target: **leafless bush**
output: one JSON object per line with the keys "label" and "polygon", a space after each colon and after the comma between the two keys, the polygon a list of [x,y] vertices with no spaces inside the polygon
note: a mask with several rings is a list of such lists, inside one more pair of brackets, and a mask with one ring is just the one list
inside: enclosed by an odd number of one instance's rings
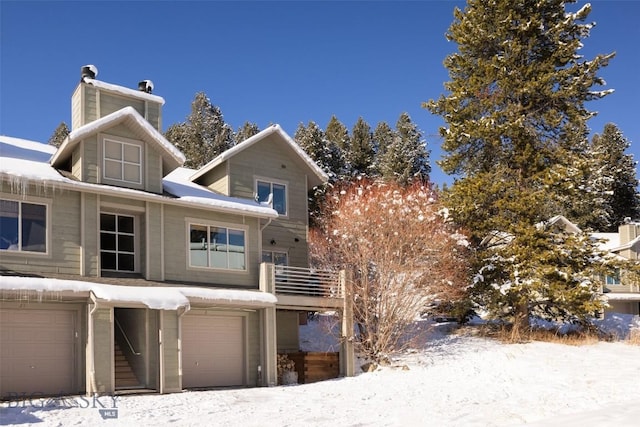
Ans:
{"label": "leafless bush", "polygon": [[407,328],[425,309],[428,304],[437,301],[456,301],[463,297],[468,280],[467,247],[465,235],[453,227],[431,188],[426,183],[403,187],[389,183],[362,181],[337,190],[327,196],[327,205],[318,228],[310,232],[312,264],[325,268],[343,268],[351,273],[347,288],[347,296],[353,303],[359,351],[376,360],[401,346],[401,339]]}

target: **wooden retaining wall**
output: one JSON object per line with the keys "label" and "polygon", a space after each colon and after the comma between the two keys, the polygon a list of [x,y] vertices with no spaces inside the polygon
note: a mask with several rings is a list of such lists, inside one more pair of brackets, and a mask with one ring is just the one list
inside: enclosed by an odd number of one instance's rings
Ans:
{"label": "wooden retaining wall", "polygon": [[339,377],[340,373],[339,352],[296,352],[294,353],[288,353],[287,355],[295,364],[296,371],[298,372],[298,382],[301,384],[311,383]]}

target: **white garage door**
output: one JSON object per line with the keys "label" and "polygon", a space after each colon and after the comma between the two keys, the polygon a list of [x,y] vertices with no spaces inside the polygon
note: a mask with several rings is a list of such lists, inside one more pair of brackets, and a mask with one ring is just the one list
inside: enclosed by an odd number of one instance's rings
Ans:
{"label": "white garage door", "polygon": [[0,315],[0,393],[3,397],[20,396],[24,393],[28,396],[69,394],[78,392],[75,382],[75,332],[76,312],[71,310],[17,309],[1,309]]}
{"label": "white garage door", "polygon": [[244,326],[243,317],[235,316],[220,316],[186,315],[182,321],[182,355],[183,387],[207,387],[244,385]]}

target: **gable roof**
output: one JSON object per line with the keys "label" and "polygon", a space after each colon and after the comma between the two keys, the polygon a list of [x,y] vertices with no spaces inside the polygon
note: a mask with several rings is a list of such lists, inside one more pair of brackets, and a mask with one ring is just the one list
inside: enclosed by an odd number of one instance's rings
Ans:
{"label": "gable roof", "polygon": [[273,134],[278,135],[281,139],[297,156],[301,160],[301,164],[310,171],[308,186],[312,188],[322,184],[328,181],[328,176],[309,156],[278,124],[274,124],[266,129],[240,143],[228,150],[222,153],[202,167],[190,177],[190,181],[196,181],[210,171],[239,153],[268,137]]}
{"label": "gable roof", "polygon": [[48,160],[55,151],[55,147],[38,142],[4,136],[0,136],[0,178],[8,180],[17,193],[25,185],[31,182],[42,185],[96,194],[104,194],[170,204],[263,218],[277,218],[278,215],[276,211],[251,199],[236,198],[215,193],[207,188],[191,182],[188,178],[195,170],[178,167],[163,179],[163,187],[171,196],[156,194],[134,189],[82,182],[71,179],[60,174]]}
{"label": "gable roof", "polygon": [[543,227],[553,226],[556,225],[562,227],[565,231],[577,234],[583,231],[573,223],[563,216],[561,215],[557,215],[550,219],[546,224],[542,224]]}
{"label": "gable roof", "polygon": [[50,162],[53,167],[58,166],[71,155],[74,147],[82,140],[89,136],[106,130],[118,124],[122,124],[130,129],[144,141],[151,144],[161,155],[163,163],[163,170],[167,173],[182,165],[186,160],[185,156],[132,107],[128,106],[115,112],[77,128],[71,132],[51,158]]}

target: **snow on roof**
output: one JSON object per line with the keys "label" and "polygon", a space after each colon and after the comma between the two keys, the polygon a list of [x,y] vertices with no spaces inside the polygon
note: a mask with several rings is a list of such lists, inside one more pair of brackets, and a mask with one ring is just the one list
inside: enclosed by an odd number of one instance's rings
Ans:
{"label": "snow on roof", "polygon": [[173,159],[177,165],[183,165],[186,159],[185,155],[173,145],[131,106],[128,106],[75,129],[71,132],[51,159],[51,163],[55,165],[58,160],[70,152],[70,148],[76,143],[90,135],[128,119],[132,120],[149,135],[149,137],[166,151]]}
{"label": "snow on roof", "polygon": [[565,217],[561,215],[557,215],[549,219],[547,224],[542,223],[538,226],[553,225],[560,223],[565,226],[565,230],[575,233],[581,233],[581,229],[574,224]]}
{"label": "snow on roof", "polygon": [[603,294],[604,298],[610,301],[640,301],[640,293],[619,293],[609,292],[611,293],[607,293]]}
{"label": "snow on roof", "polygon": [[300,158],[311,170],[322,183],[328,181],[328,176],[311,158],[278,124],[274,124],[266,129],[240,143],[228,150],[222,153],[205,165],[190,177],[190,181],[194,181],[201,177],[220,164],[265,138],[274,133],[279,134],[284,141],[293,149]]}
{"label": "snow on roof", "polygon": [[197,298],[212,303],[241,305],[257,307],[273,306],[277,301],[274,295],[258,291],[164,286],[128,286],[97,283],[74,280],[65,280],[49,278],[6,276],[0,276],[0,290],[11,291],[62,292],[91,293],[100,301],[105,302],[142,304],[151,309],[167,310],[190,309],[190,299]]}
{"label": "snow on roof", "polygon": [[174,203],[245,215],[272,218],[277,217],[277,212],[252,200],[223,196],[191,182],[187,178],[195,171],[185,168],[178,168],[164,178],[163,183],[167,191],[177,198],[171,198],[138,190],[126,188],[81,182],[70,179],[62,175],[46,161],[55,150],[55,147],[32,141],[4,136],[0,136],[0,174],[7,177],[16,190],[22,188],[31,181],[38,184],[89,192],[95,193],[108,194],[167,203]]}
{"label": "snow on roof", "polygon": [[137,90],[113,84],[106,83],[102,81],[85,77],[83,80],[85,83],[90,84],[98,88],[115,92],[125,95],[141,99],[158,103],[164,105],[165,101],[162,97]]}
{"label": "snow on roof", "polygon": [[55,147],[37,142],[0,135],[0,173],[18,178],[31,179],[43,181],[58,181],[63,178],[58,172],[47,163],[52,154],[56,151]]}
{"label": "snow on roof", "polygon": [[618,233],[590,233],[592,238],[600,240],[599,244],[599,248],[606,251],[610,251],[619,246],[620,242],[620,237]]}
{"label": "snow on roof", "polygon": [[220,289],[193,287],[179,287],[179,291],[191,300],[196,298],[212,302],[230,303],[234,302],[241,301],[246,305],[267,306],[272,306],[277,302],[277,298],[273,294],[257,291],[229,289]]}
{"label": "snow on roof", "polygon": [[178,197],[184,201],[188,201],[200,204],[214,206],[218,208],[224,208],[230,211],[243,211],[260,214],[267,217],[276,218],[278,215],[276,211],[253,200],[236,198],[215,193],[207,188],[191,182],[189,178],[195,171],[192,169],[182,167],[174,170],[163,179],[163,184],[165,191]]}

